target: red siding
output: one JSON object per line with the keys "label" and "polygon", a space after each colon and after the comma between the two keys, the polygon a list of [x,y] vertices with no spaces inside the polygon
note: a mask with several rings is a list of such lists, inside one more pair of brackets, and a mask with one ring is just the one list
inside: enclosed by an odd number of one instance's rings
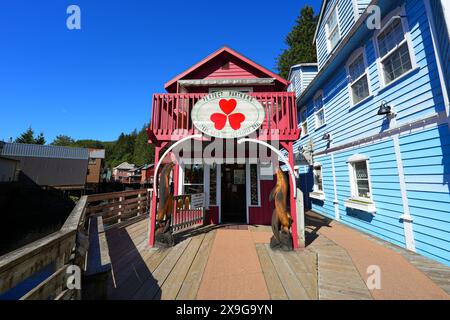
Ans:
{"label": "red siding", "polygon": [[273,181],[261,181],[260,185],[261,189],[261,203],[265,205],[258,207],[249,207],[249,223],[257,225],[271,225],[271,220],[273,211],[275,207],[273,201],[269,201],[269,196],[276,183],[276,177],[274,177]]}
{"label": "red siding", "polygon": [[210,209],[206,211],[206,220],[205,224],[207,225],[212,224],[219,224],[219,208],[217,207],[212,206],[208,208]]}
{"label": "red siding", "polygon": [[207,76],[206,79],[225,78],[256,78],[254,74],[253,74],[241,67],[232,62],[228,62],[230,63],[227,63],[223,66],[219,68]]}

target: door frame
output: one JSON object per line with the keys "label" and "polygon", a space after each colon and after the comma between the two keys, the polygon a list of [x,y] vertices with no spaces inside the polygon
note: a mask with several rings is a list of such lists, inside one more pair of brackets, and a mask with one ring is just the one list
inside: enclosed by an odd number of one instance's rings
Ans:
{"label": "door frame", "polygon": [[[245,210],[246,218],[246,223],[248,226],[249,222],[249,177],[250,179],[249,172],[249,164],[247,163],[240,163],[236,161],[233,163],[223,163],[224,169],[225,170],[226,165],[244,165],[245,169],[245,198],[246,212]],[[219,220],[219,224],[222,224],[222,218],[221,197],[221,192],[220,195]],[[222,184],[221,175],[217,183],[218,187],[219,185],[219,180],[220,182],[220,189],[221,187],[221,182]],[[222,173],[222,166],[220,166],[220,171],[219,169],[218,175]]]}

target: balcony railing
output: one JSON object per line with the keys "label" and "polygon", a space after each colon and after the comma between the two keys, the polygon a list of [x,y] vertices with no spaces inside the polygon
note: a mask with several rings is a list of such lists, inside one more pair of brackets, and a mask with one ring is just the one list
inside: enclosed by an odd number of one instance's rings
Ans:
{"label": "balcony railing", "polygon": [[[198,93],[194,94],[153,94],[152,117],[150,125],[150,134],[151,138],[154,142],[171,141],[176,141],[185,136],[200,133],[193,125],[191,118],[191,112],[194,105],[201,99],[207,95],[206,93]],[[295,93],[289,92],[268,92],[264,93],[257,92],[249,94],[258,100],[265,109],[265,119],[262,125],[257,132],[258,139],[263,140],[275,140],[294,141],[298,139],[300,132],[297,123],[296,100]]]}

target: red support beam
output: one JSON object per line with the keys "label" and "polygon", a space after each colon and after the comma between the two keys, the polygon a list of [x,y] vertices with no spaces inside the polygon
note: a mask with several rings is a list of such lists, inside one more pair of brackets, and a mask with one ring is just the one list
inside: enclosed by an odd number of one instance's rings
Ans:
{"label": "red support beam", "polygon": [[[157,188],[158,182],[158,174],[156,174],[156,182],[154,179],[153,184],[153,190],[151,202],[151,209],[150,226],[149,243],[150,247],[154,247],[155,237],[156,212],[157,212],[157,197],[156,195],[157,191],[155,187],[156,186]],[[155,148],[155,170],[156,168],[157,163],[158,165],[161,148],[161,147],[157,146]]]}

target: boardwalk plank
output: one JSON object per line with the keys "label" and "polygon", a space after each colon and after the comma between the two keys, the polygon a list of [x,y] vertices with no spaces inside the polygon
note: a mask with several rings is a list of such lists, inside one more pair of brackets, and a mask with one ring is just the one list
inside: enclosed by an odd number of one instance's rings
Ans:
{"label": "boardwalk plank", "polygon": [[209,255],[215,236],[216,232],[213,231],[206,234],[200,247],[197,253],[179,292],[176,298],[178,300],[193,300],[196,298],[198,290],[200,286],[201,281],[208,259]]}
{"label": "boardwalk plank", "polygon": [[296,275],[298,279],[307,292],[310,299],[314,300],[318,299],[317,286],[317,277],[316,258],[316,254],[305,251],[300,254],[293,252],[289,252],[285,254],[285,258],[289,265]]}
{"label": "boardwalk plank", "polygon": [[151,278],[146,280],[146,281],[143,285],[136,293],[133,297],[133,299],[140,300],[158,299],[158,297],[156,296],[160,289],[160,285],[162,285],[174,267],[186,248],[189,244],[192,238],[188,238],[174,247],[170,248],[170,252],[165,258],[159,265],[153,273]]}
{"label": "boardwalk plank", "polygon": [[175,300],[180,289],[192,264],[193,261],[205,236],[204,234],[192,238],[189,245],[185,250],[173,269],[170,274],[164,282],[160,289],[161,293],[161,300]]}
{"label": "boardwalk plank", "polygon": [[266,283],[270,296],[272,300],[287,300],[288,298],[287,294],[279,278],[276,270],[270,258],[266,248],[263,244],[257,244],[256,247],[261,266]]}
{"label": "boardwalk plank", "polygon": [[268,253],[277,272],[289,299],[294,300],[308,300],[310,299],[305,289],[297,278],[293,270],[289,266],[283,254],[279,251],[275,251],[269,248],[269,245],[265,245]]}

